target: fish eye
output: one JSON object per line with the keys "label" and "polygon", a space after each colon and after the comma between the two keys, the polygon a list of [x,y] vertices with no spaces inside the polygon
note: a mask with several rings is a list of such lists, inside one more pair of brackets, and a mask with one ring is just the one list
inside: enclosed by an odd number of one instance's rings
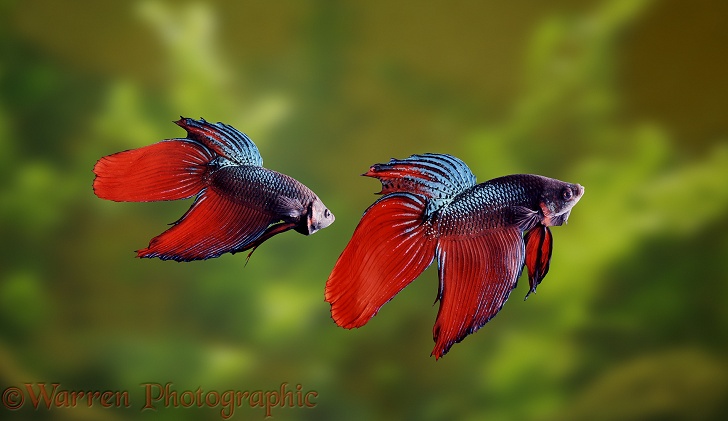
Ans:
{"label": "fish eye", "polygon": [[330,216],[330,211],[327,209],[325,209],[324,212],[324,217],[327,218]]}
{"label": "fish eye", "polygon": [[571,199],[573,197],[573,193],[571,189],[567,187],[563,189],[562,194],[563,199],[567,201]]}

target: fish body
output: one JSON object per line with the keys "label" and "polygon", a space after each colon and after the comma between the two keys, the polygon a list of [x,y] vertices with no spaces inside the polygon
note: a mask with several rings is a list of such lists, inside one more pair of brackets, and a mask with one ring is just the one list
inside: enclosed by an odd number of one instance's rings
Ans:
{"label": "fish body", "polygon": [[294,178],[263,167],[263,162],[256,146],[246,135],[225,124],[183,118],[175,123],[187,131],[187,138],[166,140],[144,147],[112,154],[99,160],[95,166],[94,192],[100,198],[117,201],[133,201],[138,202],[185,199],[195,196],[195,201],[185,215],[169,229],[151,240],[148,247],[137,251],[137,257],[168,259],[186,261],[217,257],[228,252],[232,253],[255,248],[271,237],[291,229],[309,235],[333,223],[335,218],[313,191]]}
{"label": "fish body", "polygon": [[362,327],[381,307],[418,276],[436,259],[438,267],[439,287],[437,298],[441,304],[432,334],[436,345],[431,354],[439,359],[456,343],[477,330],[498,313],[515,285],[525,265],[528,269],[531,294],[548,272],[553,242],[549,227],[564,224],[584,191],[582,186],[537,175],[519,174],[501,177],[477,184],[474,175],[461,160],[445,154],[425,154],[374,165],[364,175],[379,179],[382,184],[381,198],[368,208],[334,267],[326,285],[326,301],[331,304],[332,319],[344,328]]}
{"label": "fish body", "polygon": [[284,174],[261,167],[245,166],[226,166],[210,172],[210,189],[236,203],[252,209],[256,209],[275,218],[288,222],[296,223],[297,227],[306,225],[307,220],[302,220],[300,216],[306,214],[308,205],[319,201],[315,193],[297,180]]}
{"label": "fish body", "polygon": [[450,204],[442,209],[438,215],[432,215],[431,218],[438,221],[438,234],[447,235],[466,232],[476,233],[486,230],[518,225],[521,230],[527,231],[540,222],[544,226],[561,225],[566,221],[565,217],[546,218],[555,212],[549,211],[548,207],[542,208],[541,203],[552,203],[555,199],[542,197],[542,193],[555,189],[559,190],[563,188],[570,191],[572,196],[579,194],[579,187],[565,185],[560,181],[537,175],[525,174],[517,174],[497,178],[474,186],[457,195]]}

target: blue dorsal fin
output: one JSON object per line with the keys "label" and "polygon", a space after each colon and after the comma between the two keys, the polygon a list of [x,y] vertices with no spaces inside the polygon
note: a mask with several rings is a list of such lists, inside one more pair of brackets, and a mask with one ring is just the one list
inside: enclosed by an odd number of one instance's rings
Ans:
{"label": "blue dorsal fin", "polygon": [[209,123],[203,119],[197,120],[182,117],[176,123],[187,131],[189,139],[199,142],[215,153],[237,164],[243,165],[262,166],[263,161],[256,145],[243,133],[231,126],[220,122],[216,123]]}
{"label": "blue dorsal fin", "polygon": [[413,155],[402,160],[392,159],[386,164],[375,164],[363,175],[378,178],[382,184],[381,194],[404,192],[418,194],[429,198],[428,213],[433,212],[452,200],[456,195],[476,184],[476,178],[466,164],[461,160],[450,155],[429,153],[421,155]]}

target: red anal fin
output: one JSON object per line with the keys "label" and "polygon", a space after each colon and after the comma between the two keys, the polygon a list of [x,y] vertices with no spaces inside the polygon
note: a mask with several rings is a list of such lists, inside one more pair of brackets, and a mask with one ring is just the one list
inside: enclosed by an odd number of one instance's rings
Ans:
{"label": "red anal fin", "polygon": [[433,260],[436,241],[427,234],[427,226],[422,219],[426,203],[422,198],[408,194],[392,194],[379,200],[367,210],[358,225],[351,239],[340,256],[326,284],[325,298],[331,305],[331,316],[340,327],[351,328],[363,326],[378,312],[381,307],[424,271]]}
{"label": "red anal fin", "polygon": [[525,299],[532,293],[536,293],[536,289],[548,272],[553,246],[553,242],[552,235],[549,228],[541,224],[538,224],[527,232],[524,238],[526,252],[525,263],[528,270],[530,289],[526,295]]}
{"label": "red anal fin", "polygon": [[204,186],[203,176],[207,170],[206,165],[213,158],[209,151],[197,143],[185,140],[169,140],[160,142],[141,148],[120,152],[101,158],[94,167],[95,178],[93,185],[95,194],[102,199],[139,202],[182,199],[191,197],[198,193]]}
{"label": "red anal fin", "polygon": [[440,283],[440,306],[436,322],[433,329],[433,337],[435,344],[432,354],[437,359],[443,356],[452,346],[480,328],[499,312],[506,301],[511,291],[515,286],[523,266],[524,249],[521,231],[513,227],[502,229],[485,231],[475,236],[451,236],[441,237],[438,242],[437,253]]}
{"label": "red anal fin", "polygon": [[158,236],[152,239],[148,247],[137,252],[139,258],[150,258],[157,257],[163,260],[189,261],[217,257],[226,252],[240,251],[260,237],[275,219],[270,215],[232,201],[212,190],[204,190],[197,198],[188,212],[172,227]]}

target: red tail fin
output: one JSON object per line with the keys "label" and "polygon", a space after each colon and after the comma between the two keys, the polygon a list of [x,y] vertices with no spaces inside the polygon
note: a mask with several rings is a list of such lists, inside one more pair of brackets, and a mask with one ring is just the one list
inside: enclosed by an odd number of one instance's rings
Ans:
{"label": "red tail fin", "polygon": [[427,235],[427,226],[423,219],[426,203],[421,197],[404,193],[397,193],[386,196],[378,201],[366,211],[347,246],[340,256],[326,284],[325,298],[331,305],[332,318],[340,326],[347,328],[361,327],[378,312],[381,307],[424,271],[427,266],[433,261],[436,241]]}
{"label": "red tail fin", "polygon": [[93,185],[95,194],[100,198],[117,201],[128,201],[139,202],[182,199],[191,197],[200,192],[204,186],[203,177],[207,165],[214,157],[204,146],[191,141],[175,139],[160,142],[144,147],[117,153],[101,158],[94,167],[95,179]]}

